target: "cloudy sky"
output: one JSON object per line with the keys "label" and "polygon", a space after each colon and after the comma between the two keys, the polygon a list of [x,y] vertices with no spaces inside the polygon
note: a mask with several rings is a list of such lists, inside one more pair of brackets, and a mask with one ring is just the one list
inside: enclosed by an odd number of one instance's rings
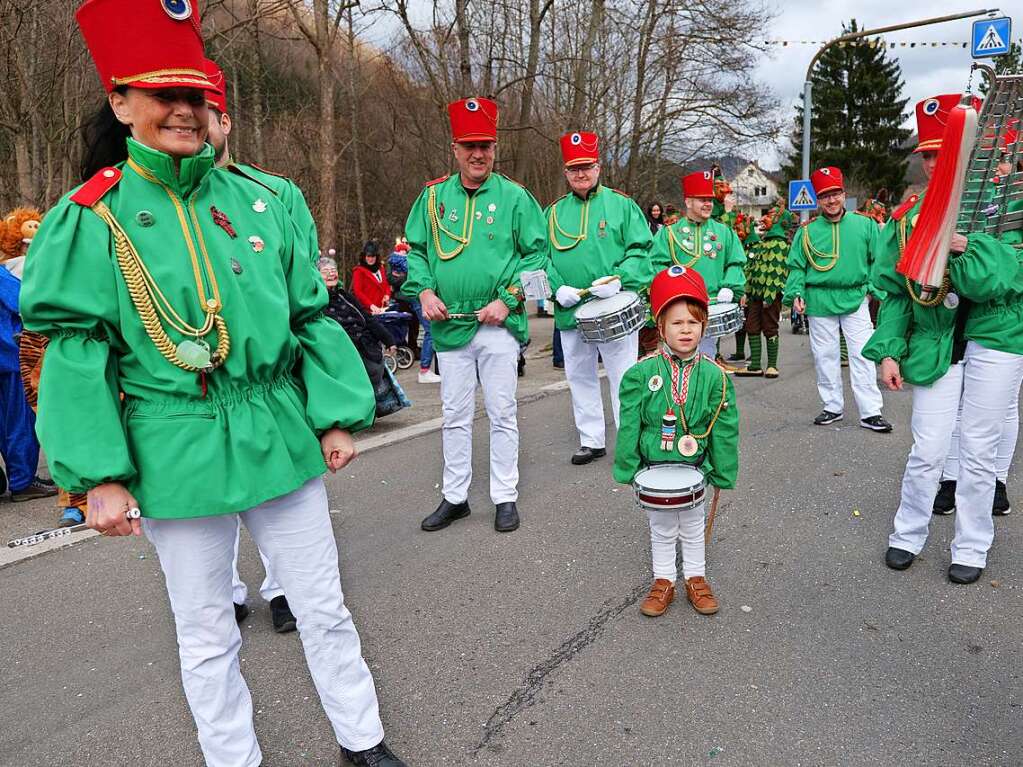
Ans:
{"label": "cloudy sky", "polygon": [[[776,0],[777,19],[764,30],[764,38],[771,40],[827,40],[840,35],[843,22],[855,17],[861,28],[876,28],[918,20],[999,7],[969,0],[858,0],[853,11],[848,2],[836,0],[814,0],[807,2]],[[899,60],[905,83],[904,96],[909,98],[908,111],[918,101],[931,95],[965,90],[972,60],[968,49],[945,47],[921,47],[888,49],[889,57]],[[791,44],[785,47],[773,45],[765,56],[757,74],[760,80],[772,86],[789,115],[802,90],[806,68],[819,46]],[[889,33],[883,37],[890,42],[969,42],[973,18]],[[1003,5],[1001,15],[1013,15],[1013,39],[1019,40],[1023,31],[1023,15],[1018,10],[1017,0]],[[770,165],[777,164],[776,153],[764,146],[764,161]]]}

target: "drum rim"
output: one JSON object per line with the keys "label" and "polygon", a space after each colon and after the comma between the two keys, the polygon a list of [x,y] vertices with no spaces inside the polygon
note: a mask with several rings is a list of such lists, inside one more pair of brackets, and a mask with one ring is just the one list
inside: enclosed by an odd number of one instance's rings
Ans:
{"label": "drum rim", "polygon": [[581,319],[588,320],[598,319],[595,317],[590,317],[585,315],[580,319],[579,314],[587,307],[597,306],[600,302],[614,301],[620,297],[627,298],[631,295],[631,300],[626,302],[611,312],[605,312],[604,316],[609,313],[617,313],[629,309],[636,303],[640,301],[640,297],[638,293],[630,290],[622,290],[614,295],[607,298],[595,298],[584,303],[576,310],[575,315],[577,322]]}

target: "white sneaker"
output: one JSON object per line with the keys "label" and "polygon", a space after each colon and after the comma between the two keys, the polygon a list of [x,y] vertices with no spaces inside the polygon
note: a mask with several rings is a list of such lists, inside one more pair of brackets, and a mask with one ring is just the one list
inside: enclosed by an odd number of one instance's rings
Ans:
{"label": "white sneaker", "polygon": [[441,377],[430,370],[423,371],[421,370],[418,375],[418,382],[422,384],[425,383],[438,383],[441,381]]}

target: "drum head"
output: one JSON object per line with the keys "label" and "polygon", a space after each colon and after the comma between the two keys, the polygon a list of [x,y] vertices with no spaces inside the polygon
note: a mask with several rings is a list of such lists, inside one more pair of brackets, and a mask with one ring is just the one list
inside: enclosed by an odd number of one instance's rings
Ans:
{"label": "drum head", "polygon": [[591,300],[582,305],[574,314],[577,319],[587,319],[616,313],[638,300],[638,293],[624,290],[608,298]]}
{"label": "drum head", "polygon": [[737,307],[736,303],[728,302],[730,303],[720,303],[714,304],[709,307],[709,316],[712,317],[728,313],[734,311]]}
{"label": "drum head", "polygon": [[696,469],[685,465],[671,466],[666,465],[648,468],[641,471],[636,475],[634,482],[641,488],[652,491],[678,491],[699,486],[703,483],[703,474]]}

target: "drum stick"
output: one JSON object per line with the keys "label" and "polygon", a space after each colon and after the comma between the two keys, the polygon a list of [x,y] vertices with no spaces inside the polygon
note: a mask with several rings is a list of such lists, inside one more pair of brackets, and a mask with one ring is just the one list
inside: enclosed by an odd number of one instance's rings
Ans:
{"label": "drum stick", "polygon": [[720,488],[715,488],[711,504],[710,512],[707,518],[705,530],[705,544],[709,542],[711,535],[714,521],[717,511],[720,492]]}
{"label": "drum stick", "polygon": [[[598,285],[609,284],[609,283],[620,279],[617,275],[612,275],[595,280],[591,287]],[[580,298],[584,298],[591,294],[590,288],[583,288],[578,291]]]}

